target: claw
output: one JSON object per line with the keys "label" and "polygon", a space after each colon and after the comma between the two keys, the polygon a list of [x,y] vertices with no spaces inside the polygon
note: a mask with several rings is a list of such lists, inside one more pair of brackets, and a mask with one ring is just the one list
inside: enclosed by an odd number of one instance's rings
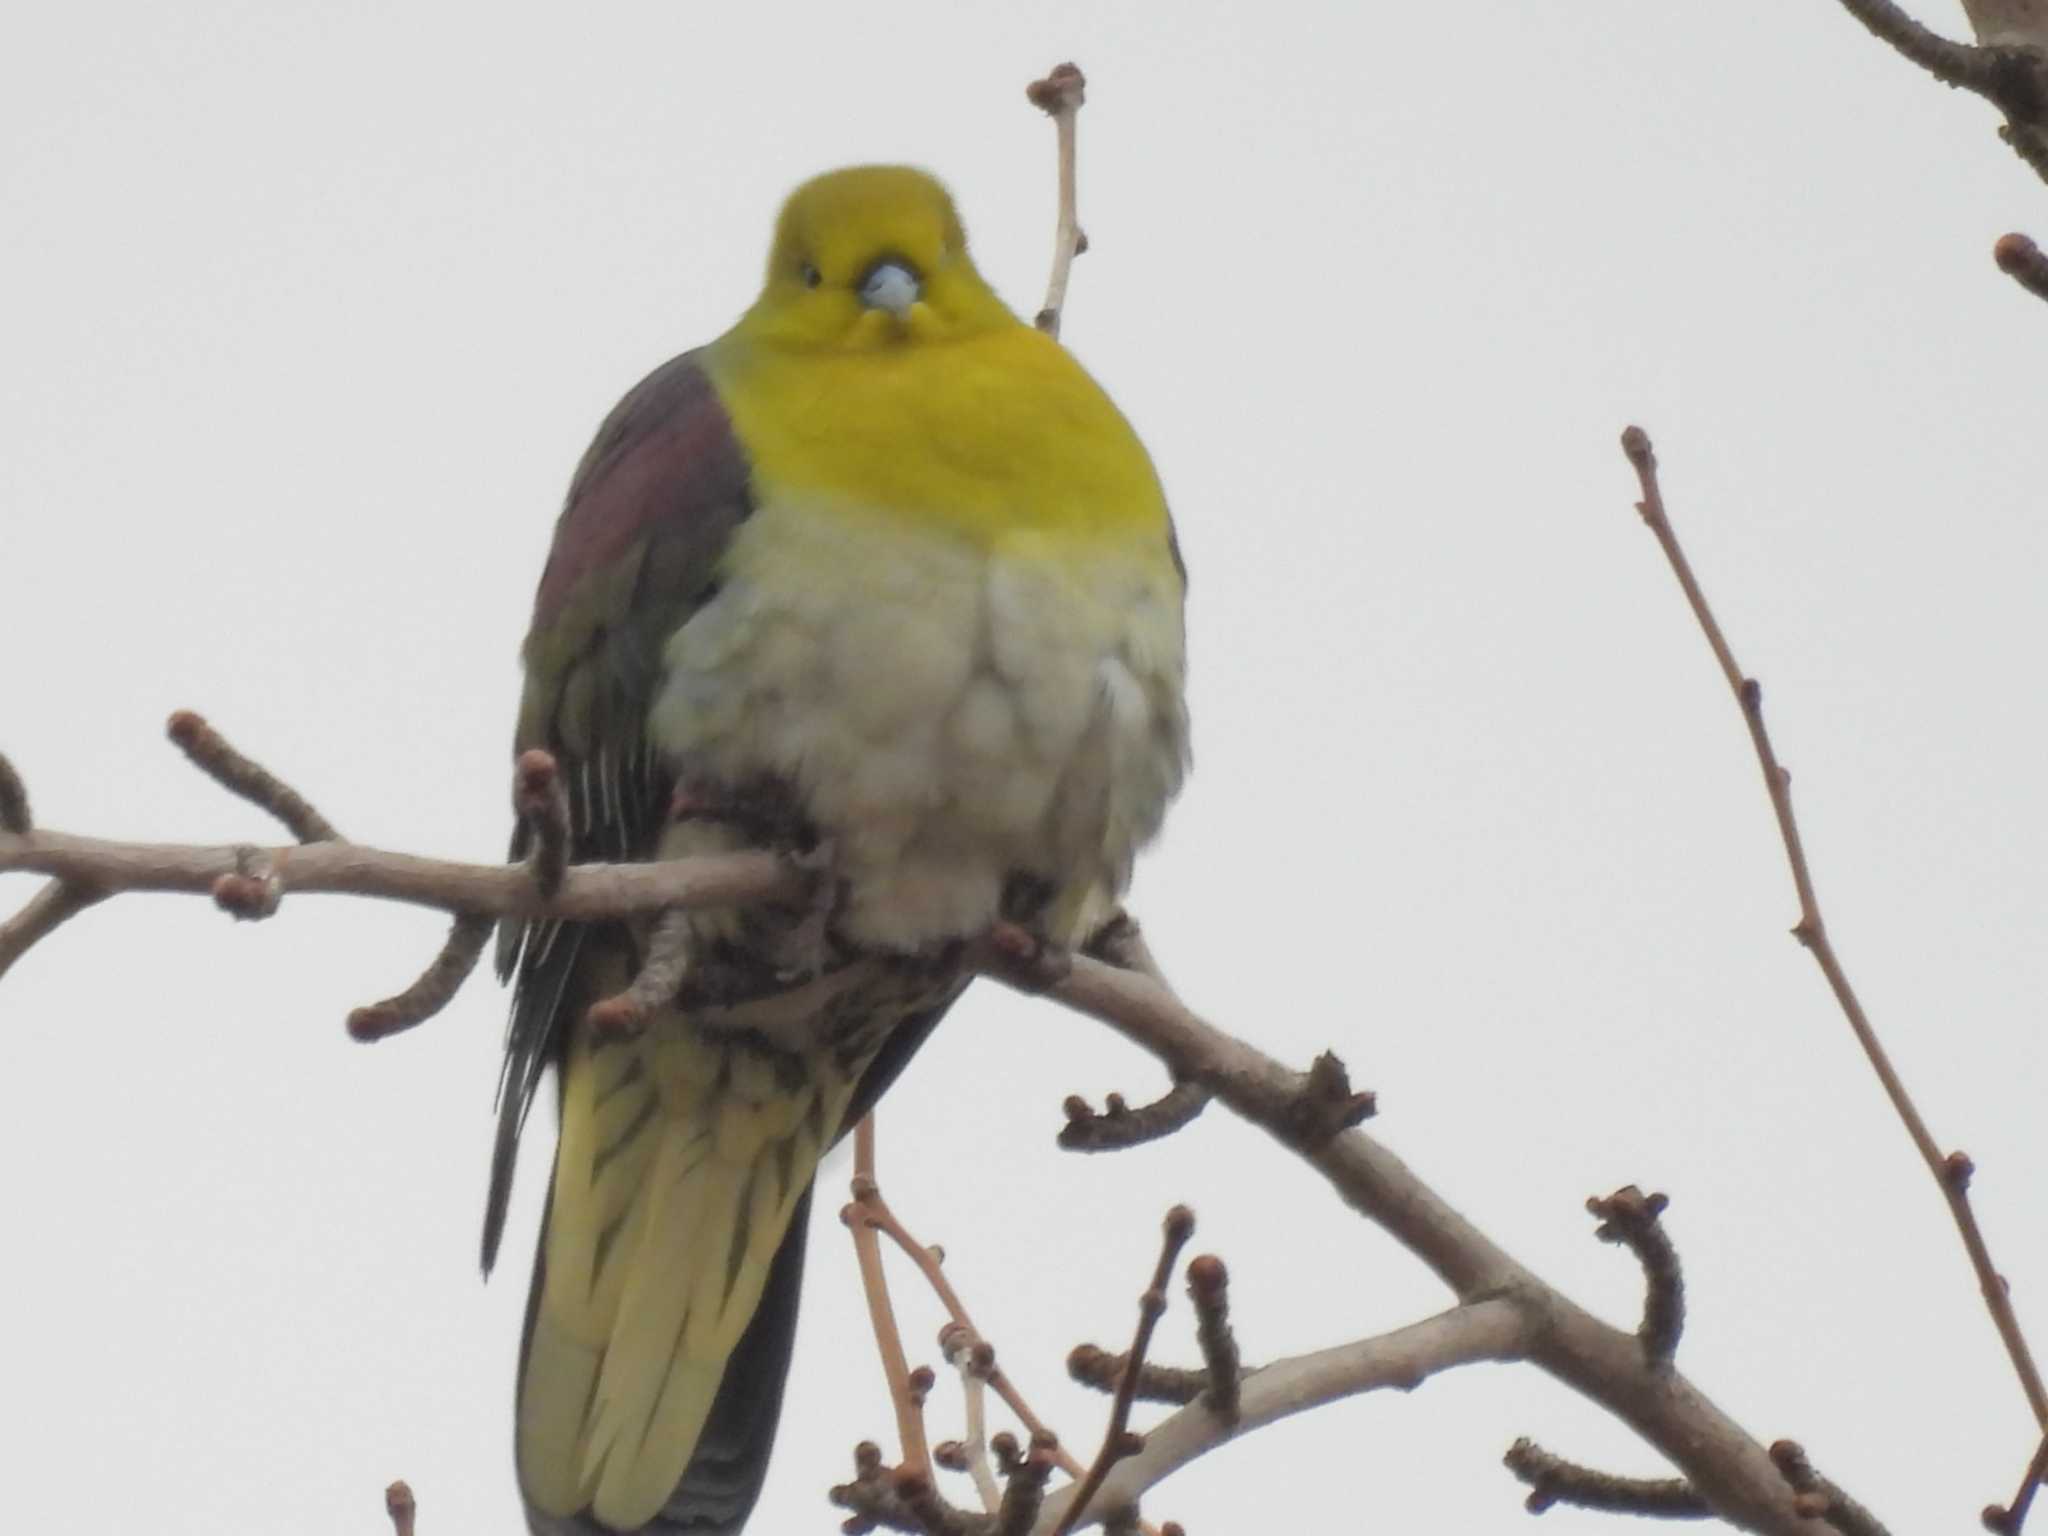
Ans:
{"label": "claw", "polygon": [[822,974],[831,958],[830,923],[839,903],[839,881],[833,877],[835,849],[830,839],[822,840],[805,849],[784,852],[790,863],[811,876],[808,897],[792,925],[775,933],[770,958],[780,982],[800,982]]}
{"label": "claw", "polygon": [[997,918],[986,931],[986,943],[999,961],[1005,979],[1026,992],[1044,992],[1065,980],[1072,970],[1072,953],[1066,946],[1056,943],[1030,926],[1007,918]]}

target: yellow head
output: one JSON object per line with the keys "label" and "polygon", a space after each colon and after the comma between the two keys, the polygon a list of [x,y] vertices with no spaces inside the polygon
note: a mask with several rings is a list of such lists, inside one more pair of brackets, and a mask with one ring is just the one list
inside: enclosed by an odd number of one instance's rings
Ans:
{"label": "yellow head", "polygon": [[971,261],[958,214],[946,189],[928,174],[908,167],[872,166],[829,172],[802,185],[788,198],[778,221],[762,293],[734,330],[750,340],[797,349],[860,351],[960,339],[1019,324],[983,280]]}

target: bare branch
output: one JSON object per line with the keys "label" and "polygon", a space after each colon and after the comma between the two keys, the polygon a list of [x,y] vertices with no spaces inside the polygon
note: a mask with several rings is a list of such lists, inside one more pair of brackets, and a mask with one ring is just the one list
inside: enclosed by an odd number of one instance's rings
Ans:
{"label": "bare branch", "polygon": [[[1194,1229],[1194,1215],[1186,1206],[1174,1206],[1164,1220],[1160,1255],[1151,1282],[1140,1297],[1140,1316],[1104,1437],[1096,1458],[1074,1492],[1062,1519],[1054,1528],[1054,1536],[1064,1536],[1074,1529],[1116,1463],[1144,1448],[1142,1439],[1129,1433],[1129,1419],[1136,1392],[1137,1379],[1157,1323],[1166,1308],[1166,1285],[1177,1257]],[[1104,1501],[1106,1512],[1135,1507],[1136,1498]]]}
{"label": "bare branch", "polygon": [[495,926],[492,918],[475,914],[458,914],[440,951],[420,977],[401,993],[350,1012],[346,1026],[352,1038],[371,1043],[418,1026],[444,1009],[472,973]]}
{"label": "bare branch", "polygon": [[[1146,1432],[1143,1449],[1118,1464],[1105,1480],[1095,1507],[1106,1510],[1128,1506],[1184,1465],[1229,1441],[1286,1417],[1344,1398],[1383,1388],[1411,1389],[1431,1376],[1467,1363],[1522,1358],[1532,1330],[1519,1305],[1503,1296],[1464,1305],[1391,1333],[1268,1364],[1242,1381],[1240,1418],[1228,1424],[1204,1405],[1192,1403]],[[1041,1536],[1057,1530],[1078,1490],[1069,1488],[1051,1495],[1035,1529]],[[1786,1522],[1780,1529],[1800,1531],[1797,1522]]]}
{"label": "bare branch", "polygon": [[2048,259],[2032,239],[2022,233],[2008,233],[1994,244],[1994,258],[2000,269],[2010,276],[2023,288],[2037,297],[2048,300]]}
{"label": "bare branch", "polygon": [[[1676,1371],[1651,1372],[1636,1338],[1604,1324],[1523,1268],[1364,1131],[1346,1130],[1307,1150],[1297,1144],[1304,1077],[1196,1016],[1161,982],[1081,954],[1050,996],[1101,1021],[1157,1056],[1176,1074],[1205,1084],[1230,1108],[1302,1154],[1350,1206],[1415,1253],[1460,1297],[1474,1302],[1511,1297],[1542,1325],[1515,1334],[1516,1349],[1552,1375],[1618,1414],[1687,1476],[1722,1517],[1748,1529],[1783,1536],[1810,1532],[1764,1448]],[[1155,1482],[1174,1467],[1151,1456],[1162,1431],[1154,1430],[1144,1456],[1118,1468],[1110,1487],[1143,1488],[1131,1466],[1141,1461]],[[1253,1397],[1270,1389],[1271,1364],[1243,1382],[1241,1413],[1253,1425]],[[1199,1407],[1190,1410],[1217,1433],[1216,1416]]]}
{"label": "bare branch", "polygon": [[1986,94],[1990,84],[1979,48],[1947,39],[1916,21],[1891,0],[1842,0],[1844,8],[1864,24],[1874,35],[1945,84]]}
{"label": "bare branch", "polygon": [[1670,1364],[1684,1325],[1684,1286],[1677,1252],[1659,1220],[1669,1201],[1663,1194],[1647,1195],[1631,1184],[1604,1198],[1589,1198],[1586,1209],[1603,1222],[1595,1233],[1601,1240],[1625,1245],[1633,1252],[1644,1270],[1646,1285],[1644,1313],[1638,1332],[1646,1360],[1654,1367]]}
{"label": "bare branch", "polygon": [[1798,1493],[1797,1504],[1802,1513],[1825,1520],[1844,1536],[1888,1536],[1884,1526],[1864,1507],[1814,1470],[1801,1446],[1791,1440],[1779,1440],[1772,1445],[1770,1453],[1786,1481]]}
{"label": "bare branch", "polygon": [[2002,40],[1989,46],[1972,46],[1944,38],[1916,21],[1891,0],[1841,0],[1844,7],[1881,40],[1944,83],[1982,96],[2007,115],[2000,135],[2043,180],[2048,180],[2048,52]]}
{"label": "bare branch", "polygon": [[1058,338],[1072,262],[1088,243],[1078,224],[1076,178],[1076,118],[1085,98],[1085,77],[1075,64],[1066,63],[1053,67],[1048,76],[1027,86],[1027,99],[1054,119],[1057,135],[1058,171],[1058,215],[1054,259],[1045,302],[1034,321],[1039,329]]}
{"label": "bare branch", "polygon": [[1593,1510],[1680,1519],[1710,1519],[1714,1513],[1708,1502],[1680,1478],[1634,1478],[1607,1473],[1559,1458],[1528,1438],[1518,1439],[1502,1459],[1511,1472],[1532,1489],[1524,1504],[1530,1512],[1537,1515],[1560,1503]]}
{"label": "bare branch", "polygon": [[340,833],[303,796],[259,764],[239,752],[194,711],[180,710],[168,717],[167,734],[192,763],[225,788],[276,817],[301,844],[339,840]]}
{"label": "bare branch", "polygon": [[1761,767],[1797,893],[1801,916],[1792,933],[1813,955],[1890,1102],[1946,1199],[1978,1279],[1980,1291],[2039,1426],[2048,1428],[2048,1394],[2012,1306],[2005,1281],[1996,1269],[1967,1195],[1969,1159],[1942,1153],[1878,1038],[1832,944],[1821,911],[1792,804],[1789,772],[1780,764],[1763,720],[1760,685],[1741,671],[1672,528],[1662,497],[1654,449],[1646,432],[1633,425],[1623,433],[1622,447],[1638,476],[1642,497],[1636,508],[1658,541],[1739,705]]}
{"label": "bare branch", "polygon": [[1068,1096],[1063,1106],[1068,1122],[1057,1135],[1058,1145],[1067,1150],[1089,1152],[1121,1150],[1168,1137],[1197,1118],[1210,1101],[1211,1095],[1197,1084],[1177,1082],[1159,1099],[1132,1109],[1120,1094],[1107,1094],[1104,1111],[1098,1114],[1080,1095]]}
{"label": "bare branch", "polygon": [[27,834],[0,833],[0,872],[33,871],[98,890],[104,896],[133,892],[210,893],[222,876],[247,874],[249,866],[266,867],[287,893],[348,895],[391,900],[455,913],[591,921],[679,907],[697,908],[754,904],[801,895],[809,878],[777,853],[745,851],[642,864],[579,864],[568,869],[555,896],[544,896],[524,866],[443,861],[339,841],[280,847],[130,843],[35,830]]}

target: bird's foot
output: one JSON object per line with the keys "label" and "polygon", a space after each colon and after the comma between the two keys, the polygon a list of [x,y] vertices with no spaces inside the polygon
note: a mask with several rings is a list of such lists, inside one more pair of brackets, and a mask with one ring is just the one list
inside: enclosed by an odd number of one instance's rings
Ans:
{"label": "bird's foot", "polygon": [[706,824],[725,830],[728,846],[764,848],[793,858],[811,855],[820,843],[815,830],[804,816],[791,787],[777,780],[763,777],[736,786],[701,778],[683,778],[672,793],[668,817],[672,824]]}
{"label": "bird's foot", "polygon": [[835,844],[826,838],[800,851],[783,851],[789,863],[808,876],[807,893],[798,907],[779,909],[778,918],[787,913],[792,920],[775,924],[763,950],[779,981],[794,983],[808,980],[823,973],[835,956],[830,924],[837,910],[843,890],[842,883],[836,876]]}
{"label": "bird's foot", "polygon": [[989,968],[1007,982],[1025,992],[1042,993],[1063,982],[1073,969],[1071,949],[1051,939],[1036,927],[1007,917],[998,917],[984,933],[984,949],[990,961]]}

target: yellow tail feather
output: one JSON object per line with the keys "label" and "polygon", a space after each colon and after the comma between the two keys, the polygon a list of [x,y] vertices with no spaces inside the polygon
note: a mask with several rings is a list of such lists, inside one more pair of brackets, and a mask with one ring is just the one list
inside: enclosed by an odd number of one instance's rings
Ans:
{"label": "yellow tail feather", "polygon": [[566,1516],[588,1509],[603,1524],[630,1531],[654,1518],[682,1478],[722,1380],[725,1363],[759,1303],[772,1261],[851,1087],[822,1061],[801,1068],[794,1057],[710,1039],[672,1016],[636,1040],[593,1043],[580,1029],[565,1068],[562,1129],[545,1248],[545,1278],[524,1360],[518,1418],[518,1466],[526,1498],[542,1512]]}

